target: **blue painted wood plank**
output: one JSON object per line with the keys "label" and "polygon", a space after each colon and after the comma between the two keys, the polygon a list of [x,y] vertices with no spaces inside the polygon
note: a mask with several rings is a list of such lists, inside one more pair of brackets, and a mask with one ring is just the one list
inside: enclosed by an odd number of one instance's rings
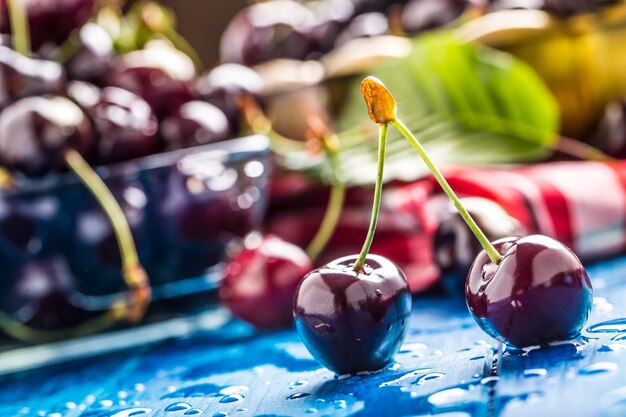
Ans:
{"label": "blue painted wood plank", "polygon": [[[196,331],[183,337],[121,352],[0,377],[0,416],[97,417],[164,416],[177,417],[192,415],[212,416],[221,413],[243,417],[261,415],[297,416],[303,415],[364,416],[395,415],[500,416],[623,415],[626,411],[626,339],[626,324],[599,327],[603,332],[588,332],[580,340],[529,352],[500,351],[474,323],[461,299],[432,296],[415,298],[407,339],[393,364],[383,371],[349,378],[337,378],[314,361],[300,342],[294,330],[258,334],[240,322],[232,321],[214,331]],[[626,261],[625,257],[591,266],[589,271],[596,288],[596,298],[589,326],[626,316]]]}

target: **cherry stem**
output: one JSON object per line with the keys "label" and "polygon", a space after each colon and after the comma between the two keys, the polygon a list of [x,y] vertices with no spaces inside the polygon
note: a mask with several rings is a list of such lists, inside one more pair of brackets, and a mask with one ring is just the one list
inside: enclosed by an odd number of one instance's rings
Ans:
{"label": "cherry stem", "polygon": [[8,0],[9,16],[12,30],[13,42],[13,46],[18,53],[28,56],[31,52],[31,48],[29,26],[27,15],[23,2],[23,0]]}
{"label": "cherry stem", "polygon": [[148,305],[150,300],[150,288],[148,278],[140,263],[131,230],[123,211],[107,186],[91,167],[78,152],[69,148],[65,153],[65,161],[70,168],[81,180],[96,199],[110,221],[117,240],[122,262],[122,273],[124,281],[131,291],[131,300],[129,310],[122,305],[114,306],[118,311],[119,318],[126,318],[134,322],[140,319]]}
{"label": "cherry stem", "polygon": [[374,198],[372,209],[371,218],[367,236],[361,251],[357,260],[353,266],[353,270],[358,273],[362,271],[373,240],[378,220],[382,193],[384,166],[387,141],[388,123],[379,123],[379,143],[378,148],[377,171]]}
{"label": "cherry stem", "polygon": [[389,123],[393,126],[406,138],[417,151],[430,171],[461,216],[467,224],[470,229],[479,241],[481,245],[493,263],[499,264],[502,259],[502,257],[489,240],[462,204],[439,169],[435,165],[421,144],[404,123],[396,115],[396,119]]}
{"label": "cherry stem", "polygon": [[306,249],[307,256],[313,261],[319,256],[333,235],[342,212],[345,195],[345,185],[338,176],[338,150],[333,146],[328,144],[328,139],[322,139],[322,143],[332,170],[333,176],[329,199],[325,214],[318,230]]}

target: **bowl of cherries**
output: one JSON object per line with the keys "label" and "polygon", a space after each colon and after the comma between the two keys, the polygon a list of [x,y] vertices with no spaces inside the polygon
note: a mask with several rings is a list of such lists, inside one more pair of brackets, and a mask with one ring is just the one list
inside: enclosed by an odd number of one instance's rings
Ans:
{"label": "bowl of cherries", "polygon": [[202,294],[203,303],[216,288],[216,270],[230,242],[256,228],[263,218],[268,167],[268,139],[261,135],[245,136],[249,131],[242,121],[240,98],[256,101],[263,82],[253,70],[234,64],[202,72],[188,47],[168,26],[166,11],[150,1],[133,6],[126,16],[115,5],[92,0],[46,1],[1,1],[0,14],[0,208],[0,268],[4,273],[0,282],[0,331],[28,342],[46,341],[93,332],[124,322],[138,322],[149,308],[172,307],[172,300],[184,294]]}

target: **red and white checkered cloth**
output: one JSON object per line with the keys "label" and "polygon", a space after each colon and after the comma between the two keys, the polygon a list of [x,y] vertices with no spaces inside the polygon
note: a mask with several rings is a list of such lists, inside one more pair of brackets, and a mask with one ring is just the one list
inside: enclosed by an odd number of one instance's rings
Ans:
{"label": "red and white checkered cloth", "polygon": [[[626,162],[611,163],[585,161],[581,162],[553,162],[512,169],[450,168],[443,172],[457,195],[487,198],[501,205],[509,214],[517,219],[532,233],[539,233],[554,237],[573,249],[585,261],[626,252]],[[437,283],[440,276],[439,269],[434,261],[433,236],[437,226],[437,218],[433,198],[443,193],[432,177],[411,184],[388,187],[383,198],[383,207],[372,251],[390,258],[403,268],[414,292],[422,291]],[[358,252],[366,232],[371,208],[371,192],[352,190],[337,230],[322,260]],[[268,229],[304,247],[319,225],[325,202],[317,206],[293,207],[286,211],[277,211]]]}

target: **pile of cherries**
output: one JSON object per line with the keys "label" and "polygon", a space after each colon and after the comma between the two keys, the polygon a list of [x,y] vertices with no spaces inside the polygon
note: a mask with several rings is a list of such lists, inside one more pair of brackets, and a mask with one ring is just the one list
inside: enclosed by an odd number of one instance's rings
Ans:
{"label": "pile of cherries", "polygon": [[221,59],[225,62],[255,65],[277,58],[315,59],[352,39],[392,34],[412,36],[431,29],[453,24],[465,15],[508,9],[539,9],[564,17],[579,13],[593,11],[620,0],[428,0],[321,0],[309,1],[271,0],[250,5],[235,16],[226,29],[221,40]]}
{"label": "pile of cherries", "polygon": [[[40,330],[58,330],[81,324],[110,307],[104,298],[97,304],[93,296],[112,295],[126,288],[120,270],[122,262],[114,228],[102,209],[84,186],[63,185],[53,193],[38,191],[49,175],[69,170],[68,153],[76,154],[90,166],[123,162],[158,153],[217,142],[236,137],[243,129],[240,101],[244,96],[257,100],[264,83],[252,69],[236,64],[225,64],[199,75],[193,60],[164,40],[147,41],[144,48],[120,53],[111,34],[94,19],[106,4],[95,0],[23,0],[16,2],[2,0],[0,6],[0,162],[11,181],[0,197],[0,264],[5,265],[0,314],[10,314],[15,321]],[[229,173],[225,166],[189,157],[154,178],[130,180],[114,175],[108,185],[123,214],[137,246],[139,259],[147,268],[153,282],[166,282],[203,275],[208,267],[218,262],[217,255],[232,236],[243,236],[252,228],[250,208],[232,211],[233,190],[208,188],[209,179],[218,180]],[[22,23],[10,15],[16,5],[21,6]],[[113,164],[109,172],[117,172]]]}

